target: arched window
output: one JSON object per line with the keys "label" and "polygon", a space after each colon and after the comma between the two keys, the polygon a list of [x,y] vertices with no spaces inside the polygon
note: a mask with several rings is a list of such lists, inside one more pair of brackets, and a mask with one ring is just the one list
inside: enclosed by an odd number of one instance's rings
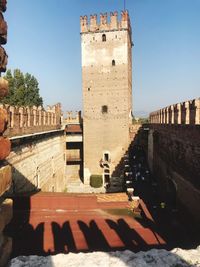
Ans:
{"label": "arched window", "polygon": [[109,153],[104,153],[104,161],[109,161]]}
{"label": "arched window", "polygon": [[112,60],[112,66],[115,66],[115,60]]}
{"label": "arched window", "polygon": [[105,42],[106,40],[106,35],[104,33],[102,36],[102,42]]}

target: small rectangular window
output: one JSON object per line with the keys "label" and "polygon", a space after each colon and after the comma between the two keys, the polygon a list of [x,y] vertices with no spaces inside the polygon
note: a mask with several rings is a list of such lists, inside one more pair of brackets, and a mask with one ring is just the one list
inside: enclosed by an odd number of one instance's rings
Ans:
{"label": "small rectangular window", "polygon": [[102,42],[105,42],[106,40],[106,35],[104,33],[102,36]]}
{"label": "small rectangular window", "polygon": [[102,107],[102,111],[103,115],[104,113],[108,113],[108,106],[107,105],[103,105]]}
{"label": "small rectangular window", "polygon": [[108,153],[104,153],[104,159],[105,161],[109,161],[109,154]]}

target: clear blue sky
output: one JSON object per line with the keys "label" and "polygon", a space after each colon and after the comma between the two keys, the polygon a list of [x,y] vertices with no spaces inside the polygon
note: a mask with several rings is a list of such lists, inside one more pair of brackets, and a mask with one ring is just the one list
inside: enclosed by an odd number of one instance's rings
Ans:
{"label": "clear blue sky", "polygon": [[[8,42],[6,49],[9,56],[8,68],[18,68],[35,76],[39,82],[40,91],[46,105],[61,102],[64,110],[80,110],[82,106],[81,77],[81,62],[80,29],[79,19],[80,15],[88,15],[101,12],[122,11],[124,0],[8,0],[8,6],[5,16],[8,23]],[[133,112],[143,111],[148,112],[178,102],[195,98],[200,96],[200,0],[126,0],[126,7],[129,11],[132,25],[134,47],[133,48]]]}

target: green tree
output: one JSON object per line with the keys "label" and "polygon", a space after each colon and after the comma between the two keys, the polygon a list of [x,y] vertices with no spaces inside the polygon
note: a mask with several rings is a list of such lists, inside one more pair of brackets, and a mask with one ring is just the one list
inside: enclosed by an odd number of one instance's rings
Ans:
{"label": "green tree", "polygon": [[43,100],[39,93],[38,81],[35,77],[28,73],[24,74],[18,69],[15,69],[12,74],[11,70],[7,70],[7,71],[4,77],[9,83],[9,93],[6,97],[2,99],[2,103],[11,105],[20,106],[42,106],[43,104]]}

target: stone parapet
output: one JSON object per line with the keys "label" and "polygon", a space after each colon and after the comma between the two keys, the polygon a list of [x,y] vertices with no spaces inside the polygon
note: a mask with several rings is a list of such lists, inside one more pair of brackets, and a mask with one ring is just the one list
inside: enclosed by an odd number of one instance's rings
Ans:
{"label": "stone parapet", "polygon": [[150,123],[163,124],[174,124],[199,125],[200,123],[200,98],[199,98],[191,100],[172,105],[169,106],[154,112],[150,113]]}
{"label": "stone parapet", "polygon": [[48,192],[50,191],[59,192],[64,190],[66,186],[65,179],[65,151],[66,145],[64,133],[64,130],[59,129],[53,131],[43,132],[20,136],[10,138],[12,145],[12,150],[10,154],[6,160],[12,168],[12,185],[10,189],[7,193],[7,195],[12,196],[16,194],[26,193],[31,192],[36,192],[40,190]]}
{"label": "stone parapet", "polygon": [[13,200],[11,199],[5,199],[3,203],[1,204],[0,209],[0,232],[2,232],[7,224],[11,221],[13,214]]}
{"label": "stone parapet", "polygon": [[3,133],[6,129],[8,121],[8,115],[6,110],[1,108],[0,109],[0,133]]}
{"label": "stone parapet", "polygon": [[3,242],[1,246],[0,247],[0,266],[8,266],[6,265],[10,257],[10,255],[12,251],[12,239],[8,237],[4,236],[3,237]]}
{"label": "stone parapet", "polygon": [[11,150],[11,143],[9,139],[5,137],[0,136],[0,161],[6,159],[6,158],[9,154]]}
{"label": "stone parapet", "polygon": [[2,196],[10,187],[12,182],[12,178],[11,167],[8,165],[4,166],[3,165],[0,169],[0,196]]}
{"label": "stone parapet", "polygon": [[47,110],[45,110],[41,107],[35,107],[37,106],[29,107],[21,107],[11,106],[4,104],[0,104],[0,128],[4,129],[4,125],[7,125],[7,129],[4,134],[9,137],[16,136],[33,133],[57,129],[61,129],[61,112],[60,103],[52,107],[48,106]]}
{"label": "stone parapet", "polygon": [[97,32],[117,30],[124,30],[124,29],[132,31],[131,30],[131,26],[128,12],[129,11],[125,10],[121,12],[121,18],[122,19],[118,20],[118,12],[110,12],[110,22],[108,22],[108,18],[107,13],[102,14],[101,12],[100,17],[100,23],[98,23],[96,14],[92,15],[90,15],[90,21],[88,21],[88,17],[86,16],[82,16],[80,17],[80,21],[81,33]]}
{"label": "stone parapet", "polygon": [[[13,201],[10,199],[5,199],[0,205],[0,266],[8,266],[6,265],[10,257],[10,255],[12,251],[12,239],[4,235],[4,232],[3,232],[6,225],[11,221],[13,214]],[[0,178],[1,180],[1,176]]]}

